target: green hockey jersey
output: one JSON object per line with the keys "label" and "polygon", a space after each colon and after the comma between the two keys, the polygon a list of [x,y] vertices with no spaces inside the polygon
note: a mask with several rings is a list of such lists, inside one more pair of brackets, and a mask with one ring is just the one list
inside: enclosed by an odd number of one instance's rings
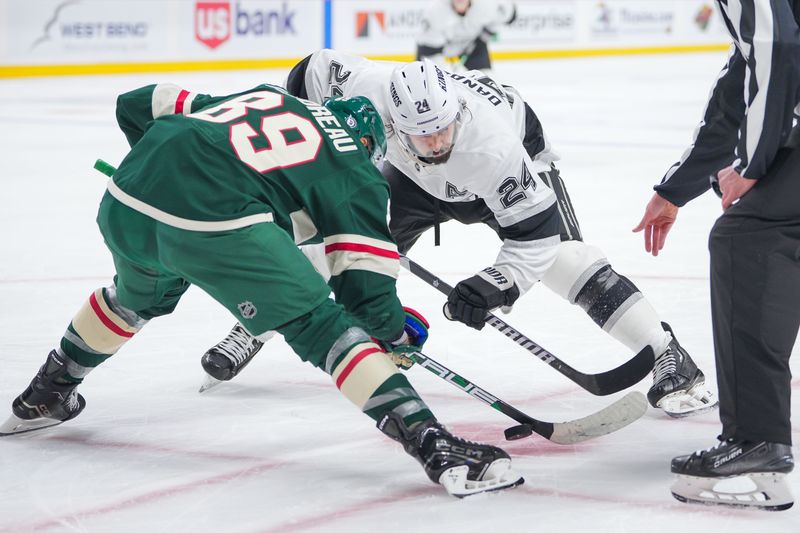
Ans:
{"label": "green hockey jersey", "polygon": [[218,97],[193,93],[167,83],[144,87],[121,95],[117,102],[117,119],[132,148],[109,183],[108,190],[120,202],[163,223],[191,231],[228,231],[263,222],[273,222],[290,234],[297,243],[322,238],[331,275],[329,283],[337,299],[375,337],[391,340],[402,332],[403,313],[394,285],[399,269],[399,257],[387,225],[388,185],[370,161],[365,148],[327,107],[290,96],[281,88],[265,84],[233,95]]}

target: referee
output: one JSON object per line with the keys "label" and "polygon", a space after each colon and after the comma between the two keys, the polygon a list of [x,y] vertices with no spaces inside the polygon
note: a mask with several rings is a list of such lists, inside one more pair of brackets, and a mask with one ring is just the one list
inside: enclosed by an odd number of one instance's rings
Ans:
{"label": "referee", "polygon": [[[671,491],[678,500],[783,510],[794,503],[783,477],[792,470],[789,359],[800,325],[800,127],[795,127],[800,91],[800,0],[715,0],[733,42],[728,60],[718,77],[691,146],[663,178],[634,231],[644,231],[646,252],[658,255],[677,216],[678,209],[713,186],[722,199],[723,212],[712,229],[709,237],[712,317],[722,431],[716,447],[672,459],[672,471],[679,476]],[[732,498],[713,488],[721,477],[748,476],[757,488]]]}

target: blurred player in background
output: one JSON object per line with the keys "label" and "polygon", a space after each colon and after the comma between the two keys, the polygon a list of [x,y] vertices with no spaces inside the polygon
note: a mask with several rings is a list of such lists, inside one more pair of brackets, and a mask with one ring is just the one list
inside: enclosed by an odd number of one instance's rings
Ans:
{"label": "blurred player in background", "polygon": [[417,39],[417,60],[428,58],[452,71],[475,70],[489,72],[491,64],[488,42],[495,38],[499,26],[511,24],[516,18],[516,7],[514,2],[501,0],[432,0],[431,6],[423,15],[422,30]]}

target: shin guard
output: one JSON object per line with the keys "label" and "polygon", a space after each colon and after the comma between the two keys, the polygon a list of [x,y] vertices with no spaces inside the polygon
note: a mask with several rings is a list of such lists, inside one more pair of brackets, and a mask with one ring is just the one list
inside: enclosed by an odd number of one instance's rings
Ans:
{"label": "shin guard", "polygon": [[556,260],[541,281],[553,291],[570,302],[581,307],[594,322],[613,337],[636,353],[649,344],[657,355],[665,349],[670,339],[663,329],[658,315],[636,286],[626,277],[616,273],[601,250],[580,241],[565,241],[560,244]]}
{"label": "shin guard", "polygon": [[393,412],[402,417],[405,423],[409,424],[432,417],[431,412],[405,377],[398,370],[386,353],[359,328],[350,328],[339,338],[329,352],[325,364],[325,370],[329,373],[342,394],[369,416],[376,421],[382,418],[389,412]]}
{"label": "shin guard", "polygon": [[93,368],[118,351],[120,347],[133,337],[147,322],[133,311],[122,306],[116,296],[115,286],[95,290],[74,317],[61,341],[60,352],[64,353],[69,376],[76,381],[82,380]]}

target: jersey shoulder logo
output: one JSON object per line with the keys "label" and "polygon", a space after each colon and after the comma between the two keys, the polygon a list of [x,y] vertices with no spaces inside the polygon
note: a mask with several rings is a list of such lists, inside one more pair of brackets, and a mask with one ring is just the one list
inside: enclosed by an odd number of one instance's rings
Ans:
{"label": "jersey shoulder logo", "polygon": [[462,191],[457,188],[456,186],[449,182],[446,182],[445,189],[445,193],[447,198],[458,198],[466,196],[470,194],[466,189]]}

